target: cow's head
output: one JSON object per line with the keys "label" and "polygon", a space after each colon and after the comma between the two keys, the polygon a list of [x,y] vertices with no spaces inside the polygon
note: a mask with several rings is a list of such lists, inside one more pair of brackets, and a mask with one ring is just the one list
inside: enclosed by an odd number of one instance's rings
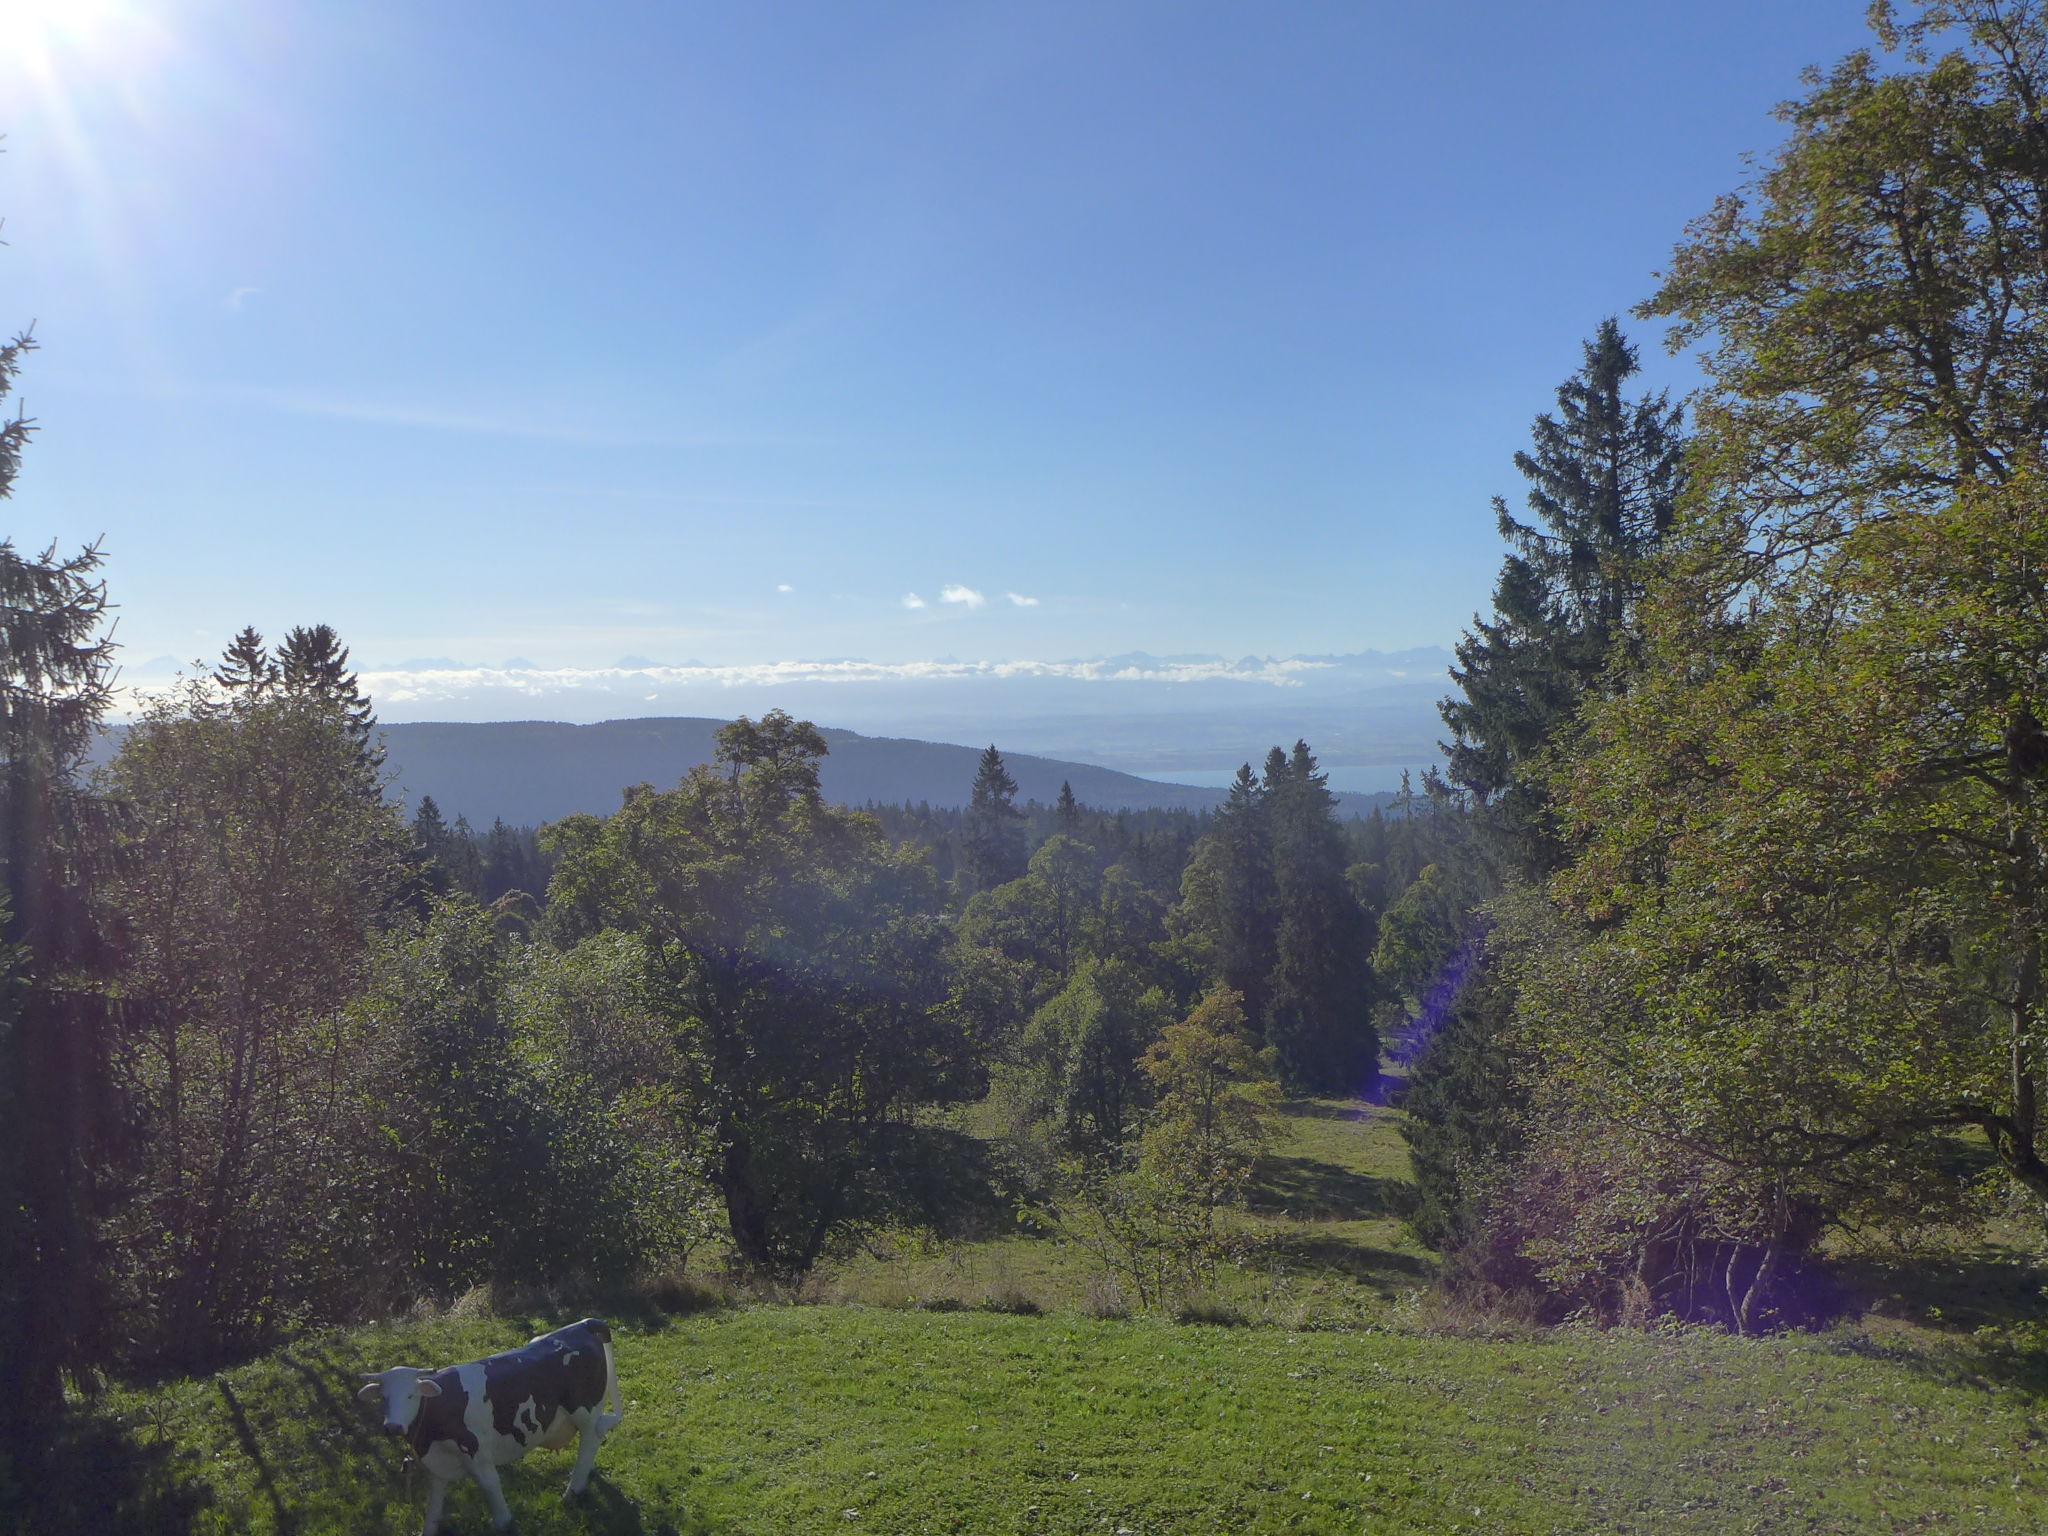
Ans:
{"label": "cow's head", "polygon": [[431,1379],[432,1371],[411,1367],[395,1367],[379,1373],[362,1373],[365,1384],[356,1395],[362,1401],[381,1401],[383,1412],[383,1428],[388,1435],[403,1435],[410,1429],[419,1411],[421,1399],[440,1396],[441,1388]]}

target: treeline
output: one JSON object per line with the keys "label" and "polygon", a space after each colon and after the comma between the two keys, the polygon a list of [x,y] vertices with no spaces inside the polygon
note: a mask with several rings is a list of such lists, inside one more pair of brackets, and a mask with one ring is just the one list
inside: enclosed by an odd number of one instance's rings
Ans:
{"label": "treeline", "polygon": [[1881,1232],[1897,1239],[2014,1210],[2037,1224],[2048,1185],[2042,1126],[2048,921],[2048,491],[2042,480],[2048,421],[2048,115],[2048,21],[2038,3],[1874,7],[1879,47],[1810,76],[1778,155],[1689,229],[1641,317],[1666,319],[1707,372],[1687,440],[1665,399],[1623,395],[1636,359],[1610,322],[1516,464],[1531,483],[1526,520],[1499,509],[1510,548],[1493,606],[1460,646],[1446,798],[1471,824],[1466,854],[1444,871],[1472,958],[1427,1041],[1408,1101],[1427,1228],[1467,1297],[1542,1317],[1704,1318],[1750,1330],[1825,1313],[1830,1235]]}
{"label": "treeline", "polygon": [[[668,788],[629,788],[616,814],[476,832],[423,801],[409,823],[390,793],[370,706],[332,629],[296,628],[275,648],[245,629],[215,668],[150,701],[102,769],[83,772],[112,667],[98,553],[32,556],[0,544],[0,750],[7,930],[0,1004],[0,1398],[23,1425],[107,1368],[204,1368],[319,1322],[375,1315],[486,1283],[613,1281],[705,1260],[782,1285],[877,1229],[955,1233],[1029,1209],[1093,1249],[1138,1305],[1199,1283],[1217,1261],[1279,1092],[1361,1093],[1373,1079],[1379,1028],[1408,1009],[1399,944],[1376,970],[1374,936],[1423,878],[1430,814],[1341,822],[1308,746],[1275,752],[1214,817],[1026,807],[992,746],[963,813],[835,807],[819,794],[820,732],[779,712],[722,729],[715,759]],[[967,1136],[957,1112],[985,1101],[1004,1136]]]}

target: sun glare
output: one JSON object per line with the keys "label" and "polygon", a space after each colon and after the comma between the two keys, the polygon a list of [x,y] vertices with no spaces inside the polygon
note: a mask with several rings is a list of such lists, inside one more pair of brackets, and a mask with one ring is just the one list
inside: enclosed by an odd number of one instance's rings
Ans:
{"label": "sun glare", "polygon": [[25,38],[80,43],[88,41],[101,29],[119,25],[134,8],[123,0],[0,0],[0,31],[17,42]]}
{"label": "sun glare", "polygon": [[0,57],[45,79],[84,72],[125,59],[156,30],[148,7],[136,0],[0,0]]}

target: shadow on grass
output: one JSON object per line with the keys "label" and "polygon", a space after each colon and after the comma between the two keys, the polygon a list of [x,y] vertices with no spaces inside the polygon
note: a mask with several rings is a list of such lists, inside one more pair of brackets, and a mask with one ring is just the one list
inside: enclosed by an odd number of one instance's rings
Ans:
{"label": "shadow on grass", "polygon": [[[331,1480],[369,1483],[386,1489],[384,1508],[403,1530],[417,1521],[424,1504],[426,1481],[415,1469],[408,1475],[401,1445],[375,1429],[370,1416],[333,1385],[354,1386],[353,1365],[321,1350],[304,1356],[287,1351],[276,1358],[302,1382],[306,1416],[321,1419],[324,1433],[310,1438]],[[501,1469],[507,1499],[515,1511],[515,1528],[537,1533],[574,1532],[582,1536],[718,1536],[728,1524],[685,1511],[649,1511],[610,1480],[600,1462],[582,1498],[571,1505],[560,1502],[560,1486],[569,1463],[564,1454],[542,1453]],[[475,1488],[465,1478],[450,1490],[451,1527],[457,1531],[487,1528]],[[257,1452],[245,1446],[267,1491],[268,1483]],[[672,1314],[655,1309],[649,1315],[664,1326],[676,1320]],[[529,1325],[559,1326],[559,1321],[537,1316]],[[281,1517],[277,1530],[290,1530]]]}
{"label": "shadow on grass", "polygon": [[1892,1259],[1849,1259],[1832,1266],[1845,1293],[1875,1312],[1905,1317],[1946,1332],[1966,1333],[2018,1324],[2048,1325],[2048,1269],[2007,1253],[1986,1249],[1967,1253]]}
{"label": "shadow on grass", "polygon": [[1359,1122],[1367,1118],[1369,1110],[1366,1104],[1360,1101],[1336,1100],[1293,1099],[1284,1101],[1279,1107],[1279,1112],[1286,1117],[1301,1119],[1315,1119],[1348,1122]]}
{"label": "shadow on grass", "polygon": [[275,1529],[286,1536],[295,1536],[300,1527],[296,1516],[287,1506],[241,1402],[225,1378],[218,1378],[216,1384],[241,1449],[253,1468],[260,1491],[272,1509]]}
{"label": "shadow on grass", "polygon": [[1294,1216],[1299,1218],[1351,1220],[1404,1215],[1413,1208],[1413,1186],[1406,1181],[1363,1174],[1323,1160],[1308,1157],[1272,1156],[1260,1160],[1249,1195],[1250,1209],[1261,1214]]}
{"label": "shadow on grass", "polygon": [[1299,1271],[1341,1275],[1384,1287],[1398,1280],[1409,1285],[1427,1278],[1433,1272],[1431,1263],[1422,1257],[1363,1244],[1340,1237],[1307,1231],[1277,1233],[1267,1240],[1266,1248]]}
{"label": "shadow on grass", "polygon": [[[67,1418],[50,1448],[13,1472],[0,1460],[0,1530],[107,1536],[186,1536],[198,1527],[303,1536],[313,1531],[417,1530],[426,1497],[426,1478],[406,1468],[402,1444],[380,1433],[371,1414],[352,1399],[357,1361],[348,1351],[309,1346],[275,1355],[265,1371],[212,1378],[201,1410],[187,1401],[176,1416],[130,1424],[87,1412]],[[601,1463],[582,1499],[565,1506],[559,1492],[571,1460],[562,1452],[543,1452],[502,1470],[518,1528],[532,1536],[721,1536],[730,1523],[696,1511],[690,1489],[661,1487],[644,1503],[608,1479]],[[450,1491],[450,1523],[461,1532],[488,1528],[480,1495],[466,1478]],[[209,1443],[201,1440],[209,1423],[219,1431]]]}
{"label": "shadow on grass", "polygon": [[2017,1392],[2037,1402],[2048,1395],[2048,1346],[2005,1339],[1980,1339],[1964,1336],[1944,1337],[1932,1342],[1894,1342],[1849,1332],[1829,1340],[1829,1347],[1840,1353],[1881,1362],[1923,1375],[1945,1386]]}
{"label": "shadow on grass", "polygon": [[167,1443],[144,1443],[127,1427],[91,1414],[71,1414],[58,1424],[48,1443],[12,1454],[0,1448],[0,1529],[28,1532],[90,1532],[97,1536],[177,1536],[192,1529],[196,1517],[211,1504],[210,1492],[181,1470],[177,1448]]}
{"label": "shadow on grass", "polygon": [[1989,1249],[1962,1254],[1840,1261],[1834,1269],[1845,1294],[1877,1314],[1902,1317],[1936,1331],[1936,1339],[1889,1339],[1845,1332],[1831,1342],[1843,1352],[1890,1362],[1949,1384],[2020,1391],[2035,1399],[2048,1398],[2048,1269],[2016,1256]]}

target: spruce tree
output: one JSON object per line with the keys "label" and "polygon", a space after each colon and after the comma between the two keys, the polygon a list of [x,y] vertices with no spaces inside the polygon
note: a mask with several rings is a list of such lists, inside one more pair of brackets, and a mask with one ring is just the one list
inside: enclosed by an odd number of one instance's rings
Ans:
{"label": "spruce tree", "polygon": [[1264,1017],[1266,1040],[1275,1052],[1281,1080],[1290,1092],[1339,1096],[1363,1094],[1377,1065],[1378,1043],[1371,1022],[1373,1002],[1366,918],[1346,880],[1346,847],[1326,778],[1304,740],[1287,756],[1275,749],[1268,761],[1265,790],[1272,859],[1273,960]]}
{"label": "spruce tree", "polygon": [[446,864],[453,889],[464,892],[481,901],[483,889],[483,866],[478,835],[464,816],[459,815],[448,829]]}
{"label": "spruce tree", "polygon": [[1545,746],[1568,728],[1580,702],[1627,639],[1642,588],[1642,564],[1669,532],[1683,478],[1682,410],[1659,391],[1629,401],[1622,388],[1639,369],[1637,353],[1610,318],[1585,345],[1582,366],[1557,390],[1557,412],[1535,418],[1530,450],[1515,453],[1514,466],[1528,482],[1529,523],[1514,517],[1501,497],[1493,503],[1499,530],[1510,547],[1495,592],[1495,614],[1462,639],[1452,676],[1464,694],[1439,706],[1454,739],[1446,745],[1448,780],[1474,796],[1503,837],[1510,862],[1537,874],[1555,865],[1560,852],[1548,824],[1547,796],[1531,769]]}
{"label": "spruce tree", "polygon": [[[78,786],[78,772],[110,696],[113,647],[104,632],[106,603],[96,546],[62,558],[52,549],[32,558],[0,539],[0,1447],[9,1433],[46,1424],[62,1405],[61,1377],[86,1385],[109,1344],[110,1312],[106,1272],[96,1248],[101,1164],[119,1123],[113,1016],[97,978],[112,964],[88,904],[106,858],[100,807]],[[12,372],[20,341],[0,349],[0,390]],[[0,495],[12,466],[8,452],[0,451]]]}
{"label": "spruce tree", "polygon": [[1055,807],[1055,830],[1068,837],[1079,838],[1081,834],[1081,810],[1068,781],[1063,780]]}
{"label": "spruce tree", "polygon": [[349,665],[350,653],[329,625],[293,627],[279,647],[275,660],[276,684],[288,693],[313,696],[341,707],[357,748],[366,781],[381,795],[381,786],[375,783],[384,759],[383,749],[376,741],[376,721],[371,702],[362,692],[356,674]]}
{"label": "spruce tree", "polygon": [[485,836],[483,854],[483,901],[487,905],[515,890],[523,888],[526,874],[525,861],[518,837],[499,817]]}
{"label": "spruce tree", "polygon": [[260,692],[277,682],[278,668],[264,644],[263,636],[252,626],[245,626],[225,650],[220,664],[213,673],[215,682],[230,693],[245,691]]}
{"label": "spruce tree", "polygon": [[1219,909],[1214,916],[1218,967],[1223,984],[1243,996],[1249,1017],[1264,1018],[1275,951],[1272,850],[1266,790],[1245,763],[1240,768],[1208,839],[1219,877]]}
{"label": "spruce tree", "polygon": [[[96,806],[78,787],[77,773],[111,696],[112,647],[104,632],[106,603],[97,545],[63,558],[52,547],[33,557],[0,538],[0,1488],[20,1480],[8,1457],[50,1429],[62,1409],[64,1375],[85,1386],[104,1355],[113,1319],[95,1240],[101,1157],[120,1118],[113,1068],[113,1017],[93,979],[110,964],[87,907],[105,840],[95,834]],[[19,412],[0,419],[0,499],[9,496],[34,424]],[[0,345],[0,398],[9,393],[34,340],[25,332]]]}
{"label": "spruce tree", "polygon": [[[1645,566],[1672,526],[1684,473],[1683,412],[1660,391],[1629,400],[1622,390],[1640,365],[1616,321],[1608,318],[1585,345],[1581,367],[1557,389],[1557,413],[1536,416],[1530,450],[1514,454],[1514,465],[1529,484],[1526,523],[1495,498],[1496,523],[1510,548],[1495,588],[1493,618],[1478,620],[1457,647],[1458,665],[1451,674],[1464,696],[1442,700],[1440,711],[1454,738],[1446,744],[1448,780],[1469,796],[1486,835],[1483,866],[1440,874],[1439,883],[1485,895],[1509,875],[1540,879],[1564,858],[1541,775],[1544,754],[1574,737],[1579,707],[1631,645]],[[1469,933],[1447,938],[1453,949],[1478,953],[1451,1021],[1417,1059],[1406,1098],[1422,1203],[1417,1229],[1433,1241],[1447,1241],[1472,1225],[1471,1203],[1487,1165],[1508,1153],[1507,1127],[1525,1094],[1505,1067],[1496,1033],[1512,1012],[1512,995],[1489,974],[1476,914]]]}
{"label": "spruce tree", "polygon": [[1442,1028],[1427,1047],[1401,1099],[1401,1134],[1409,1145],[1419,1199],[1408,1223],[1429,1246],[1448,1250],[1473,1234],[1478,1225],[1487,1175],[1521,1147],[1520,1113],[1527,1095],[1515,1077],[1502,1038],[1513,1010],[1514,992],[1490,967],[1481,964],[1457,994]]}
{"label": "spruce tree", "polygon": [[988,890],[1022,877],[1026,866],[1023,829],[1024,813],[1015,803],[1018,786],[992,743],[980,757],[963,829],[962,868],[975,891]]}
{"label": "spruce tree", "polygon": [[414,857],[420,869],[420,886],[425,895],[435,897],[447,896],[453,887],[455,867],[451,847],[453,836],[434,798],[429,795],[422,797],[411,825],[411,838]]}
{"label": "spruce tree", "polygon": [[[64,1375],[86,1386],[108,1347],[113,1318],[96,1240],[101,1165],[120,1118],[114,1071],[114,1019],[97,980],[111,964],[88,905],[104,857],[97,805],[78,787],[78,772],[110,698],[113,648],[105,633],[106,600],[96,545],[62,558],[53,547],[33,557],[0,538],[0,1486],[18,1477],[4,1457],[53,1425],[62,1408]],[[0,420],[0,498],[10,494],[32,423],[19,414]],[[7,394],[34,340],[25,333],[0,346],[0,396]]]}

